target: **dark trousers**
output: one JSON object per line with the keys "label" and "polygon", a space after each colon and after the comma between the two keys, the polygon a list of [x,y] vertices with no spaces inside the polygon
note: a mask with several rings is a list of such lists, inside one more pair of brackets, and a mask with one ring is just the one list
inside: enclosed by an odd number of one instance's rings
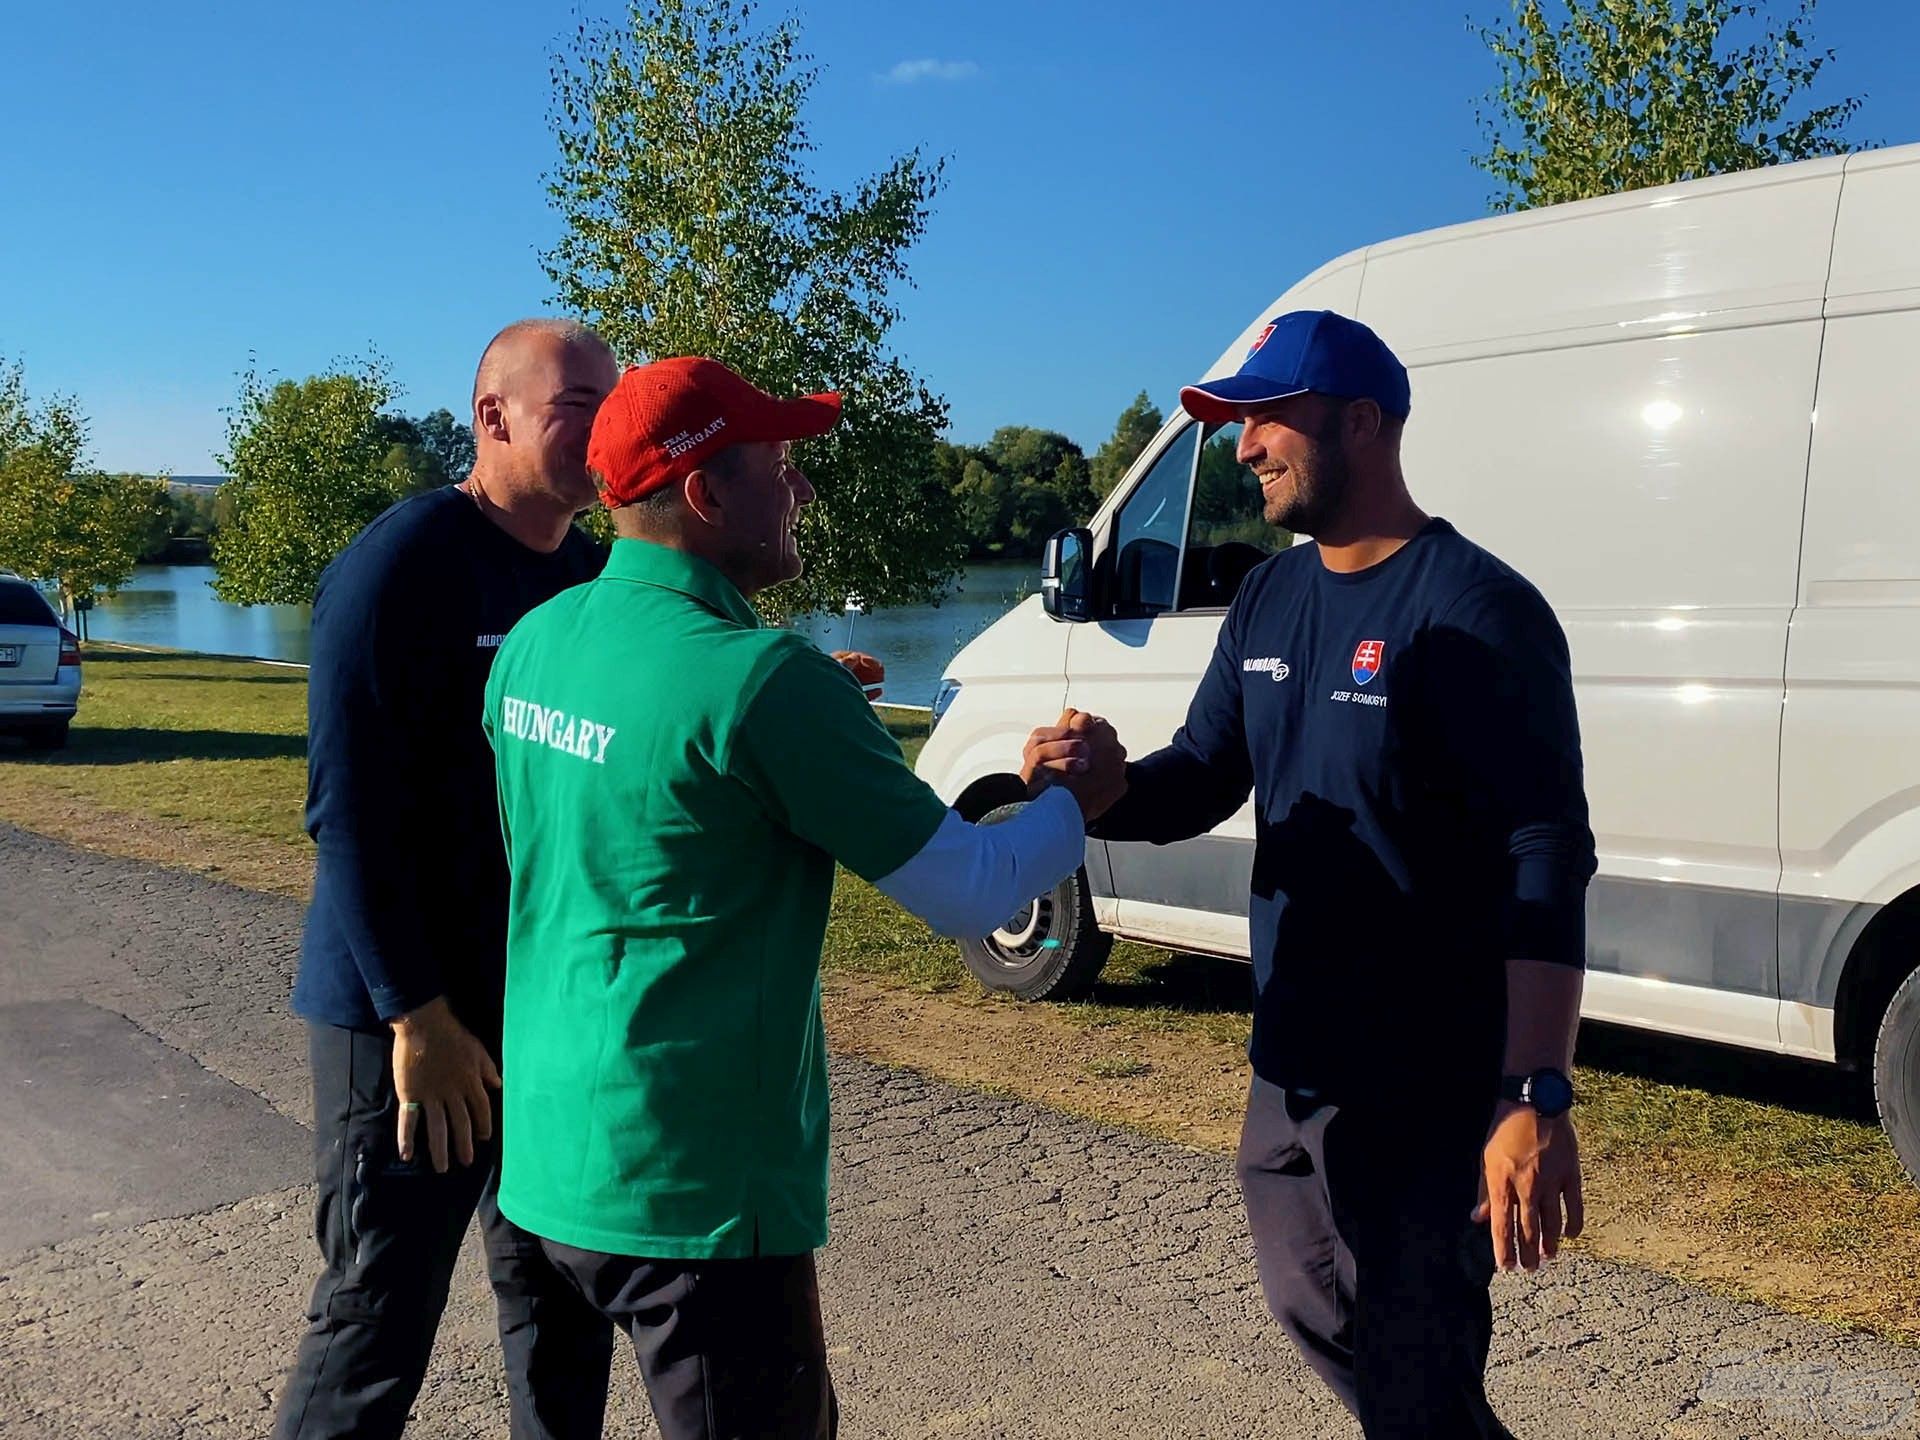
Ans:
{"label": "dark trousers", "polygon": [[309,1304],[308,1325],[280,1402],[274,1434],[281,1440],[400,1436],[422,1383],[463,1237],[477,1210],[497,1309],[510,1397],[511,1434],[517,1440],[567,1440],[601,1435],[613,1341],[611,1329],[548,1264],[537,1240],[511,1224],[496,1207],[498,1141],[477,1145],[474,1165],[433,1172],[423,1131],[412,1164],[398,1160],[390,1038],[313,1024],[309,1039],[315,1095],[316,1233],[324,1267]]}
{"label": "dark trousers", "polygon": [[1489,1232],[1468,1219],[1477,1200],[1480,1154],[1493,1103],[1387,1111],[1316,1103],[1254,1079],[1237,1160],[1262,1286],[1270,1309],[1315,1370],[1359,1420],[1368,1440],[1451,1440],[1478,1437],[1513,1440],[1485,1399],[1484,1376],[1493,1327],[1488,1287],[1494,1268]]}
{"label": "dark trousers", "polygon": [[663,1440],[833,1440],[838,1430],[838,1407],[828,1370],[813,1255],[689,1261],[615,1256],[543,1241],[547,1255],[594,1308],[630,1334]]}

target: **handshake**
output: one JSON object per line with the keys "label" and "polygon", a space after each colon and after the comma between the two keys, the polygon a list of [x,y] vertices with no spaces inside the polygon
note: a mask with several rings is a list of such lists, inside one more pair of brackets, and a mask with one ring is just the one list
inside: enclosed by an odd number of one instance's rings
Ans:
{"label": "handshake", "polygon": [[1068,708],[1054,725],[1033,729],[1024,747],[1021,774],[1032,797],[1052,783],[1069,790],[1079,804],[1085,821],[1091,824],[1123,796],[1128,786],[1125,771],[1126,752],[1111,724],[1101,717]]}

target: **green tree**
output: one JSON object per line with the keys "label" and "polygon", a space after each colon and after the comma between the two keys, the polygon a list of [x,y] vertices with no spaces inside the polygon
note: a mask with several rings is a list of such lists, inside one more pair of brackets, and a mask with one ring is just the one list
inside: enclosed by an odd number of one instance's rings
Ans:
{"label": "green tree", "polygon": [[1067,514],[1066,524],[1085,523],[1098,507],[1099,500],[1092,489],[1089,462],[1077,445],[1057,462],[1052,479],[1052,487],[1060,496]]}
{"label": "green tree", "polygon": [[1006,478],[1010,488],[1010,506],[1001,543],[1019,554],[1036,554],[1052,532],[1088,517],[1097,503],[1090,488],[1087,461],[1079,446],[1061,433],[1032,427],[1008,426],[997,430],[984,449],[995,469]]}
{"label": "green tree", "polygon": [[424,447],[414,421],[399,414],[379,414],[373,420],[374,434],[383,447],[383,468],[398,477],[405,493],[415,494],[434,489],[444,482],[436,460]]}
{"label": "green tree", "polygon": [[150,476],[122,474],[105,477],[111,482],[115,495],[114,503],[123,508],[124,521],[130,530],[134,552],[139,563],[156,563],[163,559],[169,542],[172,538],[176,512],[166,476]]}
{"label": "green tree", "polygon": [[554,63],[551,121],[560,153],[547,187],[565,226],[561,240],[541,257],[563,307],[586,318],[624,356],[702,354],[721,360],[775,394],[839,389],[844,417],[834,433],[806,445],[801,458],[820,496],[801,518],[806,575],[759,599],[768,615],[838,608],[850,594],[870,605],[914,603],[939,594],[956,572],[962,551],[951,492],[934,476],[934,448],[946,421],[946,404],[885,348],[898,312],[888,291],[907,278],[906,252],[925,228],[942,169],[914,150],[844,192],[822,191],[806,171],[810,142],[801,112],[818,75],[798,48],[797,21],[756,30],[746,0],[631,0],[623,26],[583,25]]}
{"label": "green tree", "polygon": [[360,529],[407,491],[413,476],[393,461],[391,427],[381,412],[394,394],[383,361],[370,357],[356,368],[268,385],[251,366],[243,375],[237,404],[228,412],[227,451],[218,458],[228,476],[219,493],[219,525],[213,544],[216,594],[234,603],[310,603],[320,572]]}
{"label": "green tree", "polygon": [[1863,101],[1852,97],[1809,108],[1806,99],[1834,52],[1813,47],[1809,34],[1816,0],[1799,0],[1783,23],[1766,0],[1514,0],[1511,19],[1478,30],[1499,65],[1499,79],[1476,114],[1489,149],[1472,162],[1503,187],[1490,200],[1494,211],[1511,211],[1858,149],[1843,132]]}
{"label": "green tree", "polygon": [[39,580],[53,576],[48,566],[59,522],[54,500],[58,487],[75,471],[85,444],[86,421],[70,398],[55,396],[35,406],[28,397],[22,365],[0,365],[0,566]]}
{"label": "green tree", "polygon": [[1089,464],[1090,487],[1096,502],[1105,499],[1164,424],[1160,411],[1143,389],[1119,416],[1112,436],[1096,451]]}
{"label": "green tree", "polygon": [[955,492],[959,521],[973,554],[980,555],[995,553],[1007,542],[1012,512],[1012,487],[1007,477],[995,469],[983,453],[966,459],[961,480]]}
{"label": "green tree", "polygon": [[173,516],[170,529],[171,536],[177,538],[208,539],[216,529],[216,494],[195,489],[177,488],[172,491]]}
{"label": "green tree", "polygon": [[456,421],[450,411],[443,408],[422,417],[412,418],[401,415],[381,415],[375,420],[376,431],[386,445],[386,468],[403,477],[407,493],[423,493],[465,478],[473,467],[475,448],[471,428]]}
{"label": "green tree", "polygon": [[1082,456],[1079,447],[1067,437],[1057,432],[1026,426],[1003,426],[994,433],[984,448],[997,468],[1015,478],[1050,477],[1065,458]]}
{"label": "green tree", "polygon": [[1050,478],[1022,477],[1013,484],[1012,513],[1009,529],[1012,542],[1022,553],[1037,554],[1048,536],[1081,518],[1070,505],[1067,497]]}
{"label": "green tree", "polygon": [[450,411],[443,407],[412,421],[420,446],[433,458],[443,483],[453,483],[465,479],[471,472],[475,459],[475,441],[470,426],[457,420]]}
{"label": "green tree", "polygon": [[962,480],[967,461],[983,454],[975,447],[963,446],[942,440],[935,443],[930,462],[936,482],[949,493],[956,491]]}
{"label": "green tree", "polygon": [[29,399],[20,365],[0,366],[0,567],[57,586],[64,610],[98,592],[113,593],[129,579],[158,518],[170,514],[164,482],[81,469],[86,446],[87,420],[70,397],[52,397],[36,408]]}

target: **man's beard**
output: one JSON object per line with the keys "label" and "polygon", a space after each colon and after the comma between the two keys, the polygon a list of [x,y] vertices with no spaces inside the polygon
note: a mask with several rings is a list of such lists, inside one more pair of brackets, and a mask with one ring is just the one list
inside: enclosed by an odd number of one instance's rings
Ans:
{"label": "man's beard", "polygon": [[1340,443],[1341,412],[1336,410],[1326,418],[1302,462],[1290,468],[1291,492],[1268,501],[1263,511],[1267,523],[1295,534],[1316,536],[1331,528],[1344,510],[1350,486],[1350,471]]}

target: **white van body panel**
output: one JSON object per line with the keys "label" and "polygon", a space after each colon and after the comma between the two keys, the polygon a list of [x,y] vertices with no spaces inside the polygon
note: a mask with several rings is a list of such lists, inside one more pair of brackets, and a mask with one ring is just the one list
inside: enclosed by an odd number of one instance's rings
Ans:
{"label": "white van body panel", "polygon": [[[1920,391],[1920,254],[1911,241],[1920,212],[1920,146],[1852,157],[1834,243],[1795,616],[1788,658],[1781,773],[1782,975],[1785,992],[1830,990],[1846,957],[1833,948],[1833,934],[1858,931],[1858,917],[1920,887],[1920,438],[1909,418]],[[1844,910],[1848,920],[1814,923]]]}
{"label": "white van body panel", "polygon": [[[1779,1042],[1778,1005],[1769,997],[1732,994],[1721,990],[1604,972],[1589,972],[1581,1007],[1584,1018],[1623,1024],[1637,1028],[1759,1049],[1785,1050]],[[1830,1051],[1812,1058],[1830,1058]]]}
{"label": "white van body panel", "polygon": [[1188,950],[1246,960],[1250,957],[1248,925],[1244,915],[1230,915],[1132,899],[1119,903],[1115,932],[1123,937],[1180,950]]}
{"label": "white van body panel", "polygon": [[1530,577],[1558,612],[1572,655],[1599,869],[1590,894],[1589,971],[1728,995],[1743,1043],[1777,1045],[1780,725],[1821,332],[1820,310],[1842,164],[1836,162],[1570,206],[1528,225],[1487,222],[1370,252],[1359,317],[1405,350],[1416,401],[1405,444],[1407,473],[1421,503]]}
{"label": "white van body panel", "polygon": [[[1415,405],[1404,444],[1414,496],[1529,577],[1557,610],[1571,647],[1600,871],[1589,894],[1589,1016],[1805,1056],[1834,1058],[1836,991],[1848,951],[1882,907],[1920,888],[1920,431],[1904,422],[1920,387],[1920,145],[1600,198],[1396,239],[1331,260],[1253,317],[1205,375],[1231,374],[1269,318],[1292,309],[1331,308],[1371,324],[1410,367]],[[1066,626],[1065,687],[1070,703],[1109,716],[1134,755],[1163,744],[1178,726],[1219,631],[1219,611]],[[1197,874],[1251,860],[1252,813],[1245,809],[1195,844],[1215,847],[1166,886],[1130,887],[1116,854],[1102,925],[1167,946],[1246,954],[1245,911],[1184,902]],[[1092,523],[1098,554],[1126,502],[1189,423],[1177,410]],[[1050,623],[1034,608],[1023,634]],[[969,651],[954,671],[982,669]]]}
{"label": "white van body panel", "polygon": [[946,678],[959,683],[959,691],[940,724],[936,725],[916,764],[917,772],[951,807],[972,783],[987,775],[1018,773],[1025,741],[1032,729],[1059,716],[1066,699],[1066,651],[1073,626],[1054,621],[1045,614],[1037,594],[1028,597],[963,648],[946,669]]}

